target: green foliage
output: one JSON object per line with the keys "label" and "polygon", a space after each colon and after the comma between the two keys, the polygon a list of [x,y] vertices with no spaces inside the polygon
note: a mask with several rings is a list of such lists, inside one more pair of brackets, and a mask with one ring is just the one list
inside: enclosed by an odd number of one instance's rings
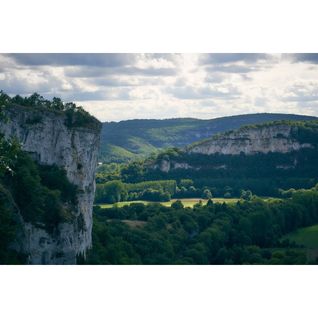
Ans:
{"label": "green foliage", "polygon": [[0,135],[0,242],[0,264],[18,264],[26,262],[25,256],[15,250],[13,246],[19,246],[17,240],[21,239],[22,229],[22,219],[26,222],[30,222],[51,232],[55,230],[57,225],[62,222],[68,222],[74,219],[72,212],[76,203],[77,188],[68,181],[65,171],[55,166],[40,166],[31,159],[28,154],[22,151],[19,144],[16,140],[6,140]]}
{"label": "green foliage", "polygon": [[66,126],[70,128],[77,127],[87,128],[94,129],[99,126],[99,122],[92,116],[87,112],[80,106],[76,107],[68,108],[66,108],[64,110],[66,116],[66,120],[65,122]]}
{"label": "green foliage", "polygon": [[[14,167],[14,173],[12,177],[9,181],[9,185],[16,201],[17,205],[21,207],[21,212],[24,219],[29,222],[44,224],[46,229],[50,231],[54,230],[55,226],[62,222],[67,222],[71,221],[73,217],[70,209],[76,204],[76,198],[77,188],[69,182],[64,171],[54,166],[49,166],[39,167],[26,153],[21,153],[18,157]],[[66,208],[63,203],[67,203],[70,208]]]}
{"label": "green foliage", "polygon": [[114,180],[116,181],[110,181],[104,184],[97,184],[95,198],[96,203],[113,203],[117,202],[124,201],[127,199],[128,194],[126,185],[121,182],[122,181],[118,181]]}
{"label": "green foliage", "polygon": [[62,169],[55,165],[39,165],[38,168],[39,175],[41,179],[41,183],[45,186],[50,189],[55,189],[59,191],[61,196],[62,201],[73,205],[77,204],[77,186],[69,182],[68,177],[67,179],[66,170]]}
{"label": "green foliage", "polygon": [[128,164],[124,166],[123,167],[121,170],[121,179],[125,182],[135,183],[143,181],[144,172],[145,168],[142,161],[137,161]]}
{"label": "green foliage", "polygon": [[244,200],[250,201],[252,199],[253,195],[251,191],[249,190],[243,190],[242,189],[240,198]]}
{"label": "green foliage", "polygon": [[116,180],[103,183],[97,184],[95,198],[96,203],[112,203],[129,200],[142,200],[164,202],[170,200],[172,195],[175,193],[176,186],[176,182],[173,180],[151,181],[132,184],[125,184],[118,180]]}
{"label": "green foliage", "polygon": [[291,198],[296,191],[294,188],[292,188],[287,190],[279,189],[279,193],[281,197],[286,198]]}
{"label": "green foliage", "polygon": [[306,258],[306,252],[303,247],[296,244],[281,240],[284,235],[302,227],[318,223],[318,190],[314,188],[309,190],[297,190],[291,198],[272,201],[265,201],[253,196],[250,200],[243,200],[231,205],[210,202],[206,205],[198,204],[192,209],[183,207],[181,202],[176,201],[170,208],[157,204],[147,206],[140,204],[120,208],[102,209],[97,207],[94,211],[93,248],[88,257],[87,264],[303,264],[315,262]]}
{"label": "green foliage", "polygon": [[162,202],[170,201],[171,199],[169,192],[164,192],[162,189],[158,190],[157,190],[151,188],[144,190],[141,194],[140,199],[149,201]]}
{"label": "green foliage", "polygon": [[55,166],[41,166],[37,164],[24,152],[20,150],[16,156],[12,163],[12,172],[8,172],[3,175],[2,180],[3,184],[12,197],[13,202],[18,208],[21,215],[26,222],[30,222],[39,226],[43,226],[49,232],[53,231],[60,222],[70,222],[73,218],[72,210],[76,202],[77,188],[69,182],[66,176],[65,171]]}
{"label": "green foliage", "polygon": [[177,200],[171,204],[171,208],[172,208],[177,210],[182,209],[184,208],[183,203],[179,200]]}
{"label": "green foliage", "polygon": [[181,179],[179,183],[180,188],[181,187],[185,187],[187,188],[194,185],[193,180],[189,179]]}
{"label": "green foliage", "polygon": [[294,242],[298,245],[301,246],[305,246],[306,248],[313,249],[317,249],[318,247],[318,224],[311,226],[303,228],[301,228],[285,236],[284,239],[288,239],[290,242]]}
{"label": "green foliage", "polygon": [[16,239],[17,234],[19,230],[21,231],[19,222],[18,217],[18,211],[12,198],[10,193],[0,182],[0,264],[20,264],[25,262],[24,256],[10,248],[12,244]]}
{"label": "green foliage", "polygon": [[[212,196],[239,197],[242,190],[248,189],[257,195],[266,196],[284,196],[283,189],[296,188],[309,188],[318,182],[318,168],[316,161],[318,154],[318,145],[317,141],[318,127],[317,121],[285,121],[281,122],[270,122],[257,127],[279,125],[290,125],[293,139],[312,144],[314,147],[286,153],[260,153],[252,155],[224,155],[220,154],[208,155],[191,153],[175,148],[171,148],[147,159],[119,165],[116,173],[99,173],[99,180],[105,181],[117,179],[127,183],[140,183],[144,181],[176,180],[177,184],[175,192],[167,191],[175,198],[206,197],[209,190]],[[174,165],[179,163],[186,164],[192,168],[186,169],[173,169]],[[163,162],[170,165],[171,169],[167,172],[159,169]],[[249,126],[241,128],[242,131],[252,128]],[[276,138],[283,138],[278,134]],[[149,188],[156,189],[149,184]],[[139,196],[134,194],[134,199]]]}
{"label": "green foliage", "polygon": [[[39,110],[43,109],[50,110],[55,112],[64,113],[66,117],[65,123],[69,128],[76,127],[81,127],[93,129],[99,129],[99,124],[98,120],[93,117],[80,106],[78,106],[74,103],[71,102],[65,103],[59,98],[53,97],[52,101],[46,99],[42,96],[37,93],[35,93],[27,97],[21,97],[19,94],[11,98],[11,97],[0,90],[0,110],[14,106],[23,106],[29,108],[35,108]],[[41,117],[39,113],[36,117],[26,123],[29,125],[36,124],[41,122]]]}
{"label": "green foliage", "polygon": [[141,192],[150,188],[157,190],[161,190],[165,192],[167,192],[171,195],[175,194],[176,188],[176,181],[174,180],[157,180],[155,181],[148,181],[137,183],[127,184],[127,190],[130,192]]}
{"label": "green foliage", "polygon": [[6,172],[12,173],[12,167],[13,163],[17,156],[20,151],[20,146],[18,142],[15,139],[11,140],[5,140],[1,134],[0,135],[0,179]]}

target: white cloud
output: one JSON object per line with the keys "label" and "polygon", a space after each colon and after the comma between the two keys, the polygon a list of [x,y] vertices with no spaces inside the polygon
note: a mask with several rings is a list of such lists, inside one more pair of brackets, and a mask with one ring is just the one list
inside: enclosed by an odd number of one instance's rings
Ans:
{"label": "white cloud", "polygon": [[20,55],[0,55],[0,88],[10,94],[31,94],[35,91],[47,97],[58,96],[67,101],[76,101],[102,121],[142,118],[195,117],[204,118],[212,118],[229,115],[258,112],[278,112],[299,113],[318,116],[318,72],[317,55],[252,54],[130,54],[116,54],[46,55]]}

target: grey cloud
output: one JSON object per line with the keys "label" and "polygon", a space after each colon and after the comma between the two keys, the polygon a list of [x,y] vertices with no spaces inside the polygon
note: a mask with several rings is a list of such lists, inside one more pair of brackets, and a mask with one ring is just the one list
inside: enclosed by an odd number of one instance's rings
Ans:
{"label": "grey cloud", "polygon": [[314,95],[299,95],[283,97],[282,99],[283,101],[296,102],[307,102],[318,101],[318,94]]}
{"label": "grey cloud", "polygon": [[148,58],[153,59],[164,59],[170,61],[174,61],[176,56],[180,56],[182,54],[180,53],[147,53],[144,55]]}
{"label": "grey cloud", "polygon": [[84,66],[86,67],[79,67],[72,69],[65,69],[65,75],[71,77],[80,77],[84,78],[93,77],[103,77],[109,75],[132,75],[137,76],[135,75],[148,76],[171,76],[176,75],[177,71],[173,68],[145,68],[145,69],[134,67],[114,67],[110,68],[90,67]]}
{"label": "grey cloud", "polygon": [[56,92],[52,92],[41,94],[42,95],[46,98],[51,99],[54,97],[59,97],[66,102],[71,101],[75,102],[92,101],[118,100],[130,100],[129,91],[125,90],[121,90],[119,89],[118,91],[112,92],[106,89],[107,90],[100,90],[89,92],[91,91],[74,91],[66,92],[60,91]]}
{"label": "grey cloud", "polygon": [[221,64],[237,62],[243,61],[247,63],[251,63],[256,62],[260,60],[266,60],[270,58],[270,54],[260,53],[212,53],[208,54],[202,54],[201,58],[200,59],[201,64],[205,65],[206,64]]}
{"label": "grey cloud", "polygon": [[85,80],[91,84],[99,86],[116,87],[134,87],[146,85],[163,85],[164,83],[165,82],[161,79],[150,77],[149,76],[145,77],[140,77],[136,78],[132,81],[121,79],[120,75],[115,77],[109,76],[111,77],[103,77],[89,78]]}
{"label": "grey cloud", "polygon": [[22,54],[15,53],[11,54],[5,54],[12,58],[19,64],[27,66],[67,66],[84,65],[88,66],[111,67],[116,67],[126,65],[130,65],[134,63],[136,58],[136,54],[116,53],[26,53]]}
{"label": "grey cloud", "polygon": [[297,53],[293,54],[283,54],[283,58],[291,59],[292,61],[297,62],[307,62],[315,64],[318,64],[318,53]]}
{"label": "grey cloud", "polygon": [[208,83],[219,83],[223,82],[226,78],[226,76],[225,75],[220,73],[221,72],[211,72],[213,73],[208,73],[205,78],[205,81]]}
{"label": "grey cloud", "polygon": [[213,72],[232,73],[246,73],[251,72],[256,70],[258,69],[254,66],[245,66],[233,64],[234,65],[215,65],[206,67],[206,71],[209,72]]}
{"label": "grey cloud", "polygon": [[302,102],[306,103],[309,102],[318,101],[318,83],[310,83],[310,81],[307,85],[303,83],[295,84],[291,86],[286,89],[286,94],[280,98],[284,101],[291,102]]}
{"label": "grey cloud", "polygon": [[47,79],[47,80],[40,83],[36,83],[29,82],[22,78],[11,76],[10,77],[6,76],[5,79],[0,79],[0,89],[11,95],[27,95],[36,92],[40,93],[42,95],[49,92],[53,91],[59,91],[59,90],[63,91],[62,87],[62,83],[57,79],[53,77]]}
{"label": "grey cloud", "polygon": [[91,84],[99,86],[115,87],[130,86],[135,86],[135,85],[127,81],[125,81],[119,78],[112,78],[114,77],[106,78],[99,77],[95,78],[90,78],[86,80]]}

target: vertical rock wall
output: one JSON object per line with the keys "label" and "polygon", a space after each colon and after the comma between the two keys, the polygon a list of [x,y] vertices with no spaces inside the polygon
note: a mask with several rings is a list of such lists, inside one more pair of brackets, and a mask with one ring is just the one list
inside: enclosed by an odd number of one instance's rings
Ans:
{"label": "vertical rock wall", "polygon": [[65,169],[70,182],[78,186],[78,203],[74,213],[74,222],[60,224],[52,235],[28,222],[24,224],[24,235],[22,251],[28,254],[30,264],[76,264],[76,255],[83,255],[92,244],[92,211],[95,189],[95,171],[98,155],[101,124],[96,121],[93,128],[74,127],[70,128],[65,125],[65,114],[44,110],[35,110],[16,106],[7,111],[8,122],[0,124],[0,130],[7,138],[16,137],[22,145],[23,150],[27,151],[39,164],[50,165],[54,164]]}

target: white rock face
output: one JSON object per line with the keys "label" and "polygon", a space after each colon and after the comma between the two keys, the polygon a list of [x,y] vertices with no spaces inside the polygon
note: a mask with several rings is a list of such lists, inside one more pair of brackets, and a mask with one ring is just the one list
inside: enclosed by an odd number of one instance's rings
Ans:
{"label": "white rock face", "polygon": [[228,134],[223,134],[214,139],[208,140],[195,146],[188,151],[191,153],[197,153],[209,155],[217,153],[227,155],[236,155],[242,153],[249,155],[260,153],[278,152],[282,153],[286,153],[299,150],[303,148],[310,148],[313,146],[305,143],[301,144],[297,141],[292,139],[291,134],[291,129],[294,129],[287,125],[276,125],[274,126],[265,126],[257,128],[249,128],[232,132]]}
{"label": "white rock face", "polygon": [[92,229],[92,211],[95,189],[95,172],[99,147],[100,127],[95,129],[81,128],[68,128],[65,124],[65,115],[47,111],[34,111],[22,107],[12,108],[8,111],[9,122],[0,124],[0,132],[4,134],[6,138],[16,137],[21,142],[23,150],[29,152],[35,160],[42,164],[54,164],[65,169],[70,182],[78,186],[79,191],[77,208],[74,212],[75,218],[74,222],[60,224],[56,230],[51,234],[40,228],[31,224],[24,223],[25,233],[25,240],[21,249],[29,255],[29,264],[76,264],[76,255],[85,255],[86,250],[91,247],[92,241],[91,233]]}

